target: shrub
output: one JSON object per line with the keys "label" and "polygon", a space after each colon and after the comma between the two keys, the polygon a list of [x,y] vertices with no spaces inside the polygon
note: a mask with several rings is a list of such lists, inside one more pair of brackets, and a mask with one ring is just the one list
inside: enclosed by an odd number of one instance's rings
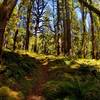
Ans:
{"label": "shrub", "polygon": [[72,84],[68,83],[70,82],[64,81],[51,81],[47,83],[44,87],[44,92],[43,92],[46,99],[49,100],[54,100],[64,98],[68,96],[73,95],[71,90],[72,90],[73,87]]}
{"label": "shrub", "polygon": [[23,100],[24,98],[23,94],[21,92],[17,92],[12,90],[8,87],[6,86],[2,86],[0,89],[0,100]]}

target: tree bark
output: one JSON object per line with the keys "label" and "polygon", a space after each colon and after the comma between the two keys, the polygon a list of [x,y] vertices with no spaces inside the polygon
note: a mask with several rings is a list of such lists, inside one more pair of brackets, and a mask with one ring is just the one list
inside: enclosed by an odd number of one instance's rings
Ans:
{"label": "tree bark", "polygon": [[13,51],[15,51],[16,47],[16,42],[18,33],[18,29],[17,29],[14,36],[13,43],[14,41],[13,46]]}
{"label": "tree bark", "polygon": [[30,32],[29,27],[31,14],[32,5],[31,4],[31,0],[28,6],[27,15],[27,21],[26,25],[27,25],[26,29],[26,33],[25,44],[25,50],[28,50],[29,48],[29,44]]}
{"label": "tree bark", "polygon": [[35,29],[35,35],[34,48],[34,52],[38,53],[36,52],[38,52],[37,47],[37,33],[39,25],[39,18],[37,18]]}
{"label": "tree bark", "polygon": [[83,29],[82,36],[82,54],[85,59],[86,57],[86,47],[85,49],[86,45],[86,41],[85,43],[86,39],[85,40],[86,35],[85,37],[86,33],[85,22],[85,13],[83,4],[81,4],[82,8],[82,31]]}
{"label": "tree bark", "polygon": [[59,5],[60,7],[59,3],[59,0],[57,0],[57,38],[56,36],[57,40],[56,43],[57,41],[57,55],[61,54],[60,53],[60,46],[59,41],[60,37],[59,28],[60,14],[60,13],[59,10],[60,12]]}
{"label": "tree bark", "polygon": [[69,1],[67,0],[65,0],[65,4],[66,16],[65,20],[66,22],[64,28],[65,28],[64,31],[65,29],[64,38],[64,46],[65,50],[64,48],[64,54],[69,56],[70,55],[71,47],[71,28],[70,15],[70,10]]}
{"label": "tree bark", "polygon": [[[94,21],[92,11],[90,9],[90,13],[91,23],[91,27],[92,39],[92,58],[95,59],[96,59],[96,41],[94,29]],[[90,4],[92,4],[92,1],[90,0]]]}
{"label": "tree bark", "polygon": [[18,0],[12,0],[12,2],[8,4],[9,0],[4,0],[0,7],[0,64],[2,60],[2,51],[4,36],[5,28],[7,24],[8,19],[9,20],[14,8],[15,7]]}
{"label": "tree bark", "polygon": [[97,14],[99,17],[100,15],[100,11],[96,8],[86,2],[87,1],[82,0],[78,0],[78,1],[90,10]]}

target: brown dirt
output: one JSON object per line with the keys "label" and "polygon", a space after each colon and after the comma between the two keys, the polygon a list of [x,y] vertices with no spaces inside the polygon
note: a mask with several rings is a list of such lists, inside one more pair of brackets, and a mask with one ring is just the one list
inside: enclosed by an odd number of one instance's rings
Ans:
{"label": "brown dirt", "polygon": [[43,97],[43,85],[47,82],[48,78],[48,68],[49,70],[48,65],[48,60],[45,60],[41,62],[41,66],[39,68],[37,74],[37,82],[35,87],[32,88],[34,89],[32,89],[30,94],[27,99],[28,100],[45,100]]}

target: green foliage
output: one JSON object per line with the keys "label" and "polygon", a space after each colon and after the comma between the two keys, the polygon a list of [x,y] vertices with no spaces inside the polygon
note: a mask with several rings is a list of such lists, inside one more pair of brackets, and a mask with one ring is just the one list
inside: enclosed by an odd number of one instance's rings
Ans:
{"label": "green foliage", "polygon": [[47,99],[52,100],[56,100],[58,98],[59,99],[60,98],[64,98],[68,96],[68,95],[72,95],[71,94],[70,88],[71,90],[73,86],[72,87],[72,83],[71,85],[70,83],[66,81],[61,81],[63,82],[59,81],[52,81],[48,82],[45,86],[44,91],[44,95]]}
{"label": "green foliage", "polygon": [[[46,51],[46,54],[54,54],[55,52],[54,40],[53,36],[54,38],[54,36],[51,31],[51,33],[48,32],[46,33],[40,34],[38,38],[38,43],[39,53],[44,53],[44,49],[46,49],[47,53]],[[49,31],[49,30],[48,29],[48,31]],[[44,45],[45,45],[45,46],[44,47]]]}
{"label": "green foliage", "polygon": [[96,74],[97,70],[97,69],[93,67],[95,66],[84,65],[86,64],[81,64],[79,69],[77,70],[83,74],[89,74],[93,72],[94,70]]}
{"label": "green foliage", "polygon": [[22,93],[23,93],[26,98],[28,94],[31,88],[32,90],[33,87],[35,83],[36,85],[35,79],[36,78],[32,77],[34,79],[29,80],[23,79],[20,80],[20,89]]}
{"label": "green foliage", "polygon": [[[28,93],[35,83],[36,81],[36,76],[35,74],[37,73],[37,69],[40,63],[39,62],[36,58],[32,57],[25,53],[26,54],[21,53],[23,54],[19,53],[18,55],[18,53],[14,53],[13,51],[13,53],[9,51],[4,51],[3,54],[3,65],[1,70],[0,68],[0,72],[2,72],[3,76],[3,78],[0,73],[0,77],[1,79],[0,84],[1,86],[6,85],[4,86],[9,86],[10,88],[16,90],[14,91],[18,91],[20,90],[23,94],[25,98],[28,94]],[[22,95],[21,93],[18,95]],[[9,99],[12,100],[14,99]],[[18,100],[20,100],[19,98]]]}
{"label": "green foliage", "polygon": [[[92,61],[88,59],[69,60],[64,58],[65,59],[55,59],[49,62],[50,69],[51,67],[49,74],[50,72],[48,81],[49,80],[44,86],[44,96],[45,96],[47,100],[79,100],[99,100],[100,87],[99,85],[100,81],[99,76],[100,78],[99,74],[100,72],[97,72],[96,66],[98,65],[99,67],[99,61],[93,60]],[[97,75],[95,77],[94,73],[95,74]],[[54,67],[55,66],[57,67]],[[95,70],[95,73],[94,72]]]}
{"label": "green foliage", "polygon": [[7,87],[1,87],[0,90],[0,95],[3,95],[1,96],[9,94],[10,89]]}
{"label": "green foliage", "polygon": [[[44,96],[45,96],[47,100],[49,99],[50,100],[56,100],[60,99],[62,100],[63,97],[63,99],[64,100],[64,98],[68,98],[67,99],[69,98],[69,100],[99,100],[100,91],[99,87],[100,88],[99,84],[100,80],[98,80],[98,82],[92,77],[93,78],[89,78],[84,81],[79,80],[81,79],[73,78],[73,80],[67,81],[51,81],[46,84],[45,83],[44,90]],[[71,97],[73,98],[70,98]]]}
{"label": "green foliage", "polygon": [[8,77],[12,77],[18,80],[19,79],[23,77],[24,77],[25,73],[20,67],[17,66],[19,65],[14,64],[10,64],[12,65],[9,65],[6,71],[5,75]]}
{"label": "green foliage", "polygon": [[[15,40],[16,50],[15,52],[9,51],[0,52],[2,55],[2,67],[0,64],[0,100],[25,100],[30,91],[36,86],[42,84],[41,88],[43,88],[43,94],[47,100],[100,100],[100,60],[82,59],[77,59],[82,57],[89,58],[92,56],[91,51],[93,51],[93,46],[97,57],[93,57],[99,59],[100,57],[100,29],[99,24],[100,26],[100,19],[97,15],[92,12],[92,17],[90,15],[90,11],[84,7],[84,12],[81,6],[77,0],[52,0],[50,3],[49,0],[22,0],[11,13],[11,17],[9,15],[10,5],[13,6],[12,0],[4,0],[0,0],[0,29],[5,28],[4,38],[3,36],[2,29],[0,32],[2,32],[0,42],[4,43],[3,48],[11,50],[13,49],[14,38],[16,30],[18,30],[18,34]],[[29,51],[24,51],[26,38],[29,37]],[[35,39],[37,39],[37,50],[39,54],[33,53],[35,43]],[[94,0],[92,0],[92,6],[98,9],[99,7],[99,0],[97,5]],[[46,69],[48,79],[40,78],[44,73]],[[57,54],[57,50],[59,47],[61,56],[52,56]],[[30,12],[30,16],[28,14],[28,6],[32,7]],[[70,51],[66,53],[66,56],[66,57],[62,56],[65,51]],[[93,16],[93,26],[90,21]],[[8,4],[1,5],[3,1]],[[26,32],[30,33],[29,36],[26,36]],[[6,14],[9,20],[6,22]],[[90,5],[89,0],[85,1]],[[2,48],[2,44],[0,43],[0,48]],[[71,50],[64,50],[69,48]],[[28,16],[30,17],[28,22]],[[42,80],[44,82],[39,82]],[[84,13],[83,15],[82,17],[82,13]],[[41,69],[45,67],[45,69]],[[71,53],[67,55],[68,54],[67,53]],[[83,0],[78,0],[81,1]],[[28,26],[29,23],[29,28]]]}
{"label": "green foliage", "polygon": [[16,53],[6,52],[5,51],[3,57],[4,61],[4,64],[7,66],[4,68],[5,72],[4,75],[5,73],[6,77],[12,77],[18,80],[25,77],[25,75],[32,73],[34,69],[35,71],[36,67],[36,63],[33,61],[36,59],[26,56],[28,55],[20,55]]}
{"label": "green foliage", "polygon": [[24,98],[22,93],[20,92],[16,92],[10,89],[9,87],[4,86],[0,88],[0,100],[23,100]]}
{"label": "green foliage", "polygon": [[[81,59],[77,59],[75,60],[70,58],[66,58],[61,56],[57,57],[52,55],[47,55],[49,56],[37,54],[31,52],[21,51],[15,51],[19,53],[16,53],[8,51],[5,51],[3,54],[3,64],[6,65],[2,67],[2,70],[4,70],[3,77],[3,81],[1,77],[1,80],[0,84],[2,87],[5,83],[5,86],[9,86],[11,89],[20,90],[23,94],[26,97],[28,93],[32,87],[36,86],[38,78],[40,74],[35,74],[39,71],[39,73],[41,73],[40,70],[37,70],[41,65],[43,62],[48,61],[49,70],[48,71],[48,80],[43,86],[43,94],[46,98],[48,100],[65,100],[63,99],[76,100],[98,100],[100,92],[100,85],[99,87],[100,79],[100,74],[98,70],[96,69],[100,67],[100,62],[99,60]],[[7,94],[9,90],[4,88],[3,91]],[[96,75],[96,76],[91,72],[95,71]]]}

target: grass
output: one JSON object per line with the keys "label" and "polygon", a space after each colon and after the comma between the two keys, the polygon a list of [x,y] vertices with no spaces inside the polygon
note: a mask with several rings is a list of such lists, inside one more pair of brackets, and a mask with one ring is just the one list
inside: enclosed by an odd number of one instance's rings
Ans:
{"label": "grass", "polygon": [[26,52],[26,54],[7,51],[4,51],[3,56],[3,65],[1,69],[0,70],[0,87],[5,86],[6,86],[12,89],[13,90],[21,91],[23,95],[24,93],[25,97],[35,83],[36,79],[37,81],[36,76],[36,74],[37,70],[40,65],[39,59],[38,61],[36,58],[29,56]]}
{"label": "grass", "polygon": [[[36,73],[40,71],[41,64],[42,65],[45,61],[47,62],[48,60],[48,68],[49,66],[48,73],[48,78],[47,82],[43,85],[43,90],[44,88],[43,95],[45,96],[46,100],[70,100],[99,100],[100,96],[100,74],[99,70],[100,66],[100,60],[84,59],[71,59],[61,56],[46,55],[33,53],[32,52],[20,51],[13,52],[9,51],[4,51],[3,56],[3,65],[1,69],[0,70],[0,90],[0,97],[2,97],[2,93],[1,92],[5,92],[5,86],[7,90],[12,91],[11,93],[13,93],[10,95],[15,95],[15,94],[20,92],[20,95],[23,95],[25,99],[29,93],[29,92],[37,83],[38,78],[37,78],[39,74]],[[9,96],[8,93],[7,96]],[[4,87],[3,89],[1,88]]]}

